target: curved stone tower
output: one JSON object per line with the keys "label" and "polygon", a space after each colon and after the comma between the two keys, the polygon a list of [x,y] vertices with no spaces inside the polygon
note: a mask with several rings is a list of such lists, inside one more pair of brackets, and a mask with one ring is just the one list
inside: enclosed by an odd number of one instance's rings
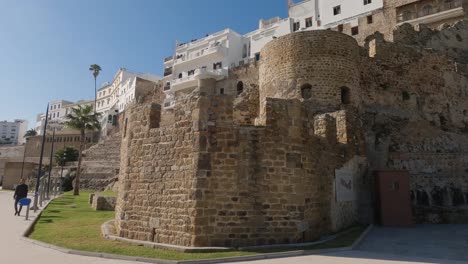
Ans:
{"label": "curved stone tower", "polygon": [[355,39],[347,35],[338,32],[327,30],[298,32],[284,36],[272,41],[261,50],[262,61],[260,66],[259,77],[261,110],[260,115],[264,115],[264,103],[266,98],[297,99],[308,101],[323,108],[336,109],[342,104],[358,105],[359,92],[359,72],[358,68],[359,54],[359,47]]}

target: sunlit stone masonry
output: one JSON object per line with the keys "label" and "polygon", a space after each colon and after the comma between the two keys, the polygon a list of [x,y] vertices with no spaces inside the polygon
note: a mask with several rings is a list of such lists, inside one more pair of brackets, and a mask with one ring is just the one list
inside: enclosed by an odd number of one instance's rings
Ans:
{"label": "sunlit stone masonry", "polygon": [[401,170],[409,172],[414,222],[462,222],[467,220],[467,213],[462,208],[467,205],[468,182],[468,69],[468,23],[463,21],[437,32],[423,26],[417,33],[410,25],[403,25],[393,33],[394,42],[386,42],[381,34],[377,33],[367,38],[362,48],[353,37],[334,31],[325,30],[296,32],[273,40],[262,49],[261,58],[230,70],[227,78],[218,81],[208,76],[197,78],[197,85],[176,91],[174,107],[164,108],[164,82],[141,102],[127,109],[120,118],[122,142],[118,197],[115,222],[117,234],[121,237],[174,245],[194,247],[221,246],[232,247],[313,241],[324,235],[339,231],[358,222],[371,223],[375,218],[374,172],[381,170]]}

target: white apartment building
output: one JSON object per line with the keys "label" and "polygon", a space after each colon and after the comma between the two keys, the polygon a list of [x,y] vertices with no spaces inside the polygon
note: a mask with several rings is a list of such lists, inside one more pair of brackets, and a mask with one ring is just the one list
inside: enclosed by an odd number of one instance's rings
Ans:
{"label": "white apartment building", "polygon": [[136,77],[151,81],[156,82],[162,79],[161,77],[146,73],[145,74],[139,73],[129,72],[124,68],[120,68],[114,77],[113,81],[110,83],[105,83],[97,92],[97,112],[102,114],[106,113],[110,111],[114,112],[116,110],[120,112],[124,111],[126,106],[131,103],[135,100],[136,88]]}
{"label": "white apartment building", "polygon": [[383,0],[305,0],[294,4],[294,0],[289,0],[288,8],[289,17],[283,19],[279,17],[259,21],[259,28],[242,36],[233,30],[227,29],[221,31],[187,43],[177,43],[173,56],[166,57],[164,61],[165,68],[164,72],[165,82],[164,90],[167,96],[164,105],[165,109],[173,107],[175,102],[174,98],[175,92],[185,89],[196,87],[199,79],[212,78],[220,80],[226,77],[229,69],[246,63],[248,59],[260,60],[260,50],[273,39],[296,31],[331,28],[339,24],[357,22],[358,18],[383,7]]}
{"label": "white apartment building", "polygon": [[28,128],[28,122],[25,120],[21,120],[17,119],[12,122],[4,121],[0,121],[0,144],[15,145],[20,145],[26,142],[24,136]]}
{"label": "white apartment building", "polygon": [[180,90],[196,87],[199,79],[212,78],[219,80],[225,78],[228,74],[228,69],[233,66],[238,64],[240,61],[249,57],[249,44],[247,39],[238,33],[230,29],[226,29],[187,43],[177,43],[174,55],[164,59],[165,69],[164,75],[166,82],[164,89],[167,95],[165,103],[165,107],[169,107],[173,106],[174,100],[174,93]]}
{"label": "white apartment building", "polygon": [[116,73],[112,82],[105,83],[97,92],[96,98],[97,98],[96,106],[97,112],[101,114],[101,119],[102,133],[107,135],[107,130],[115,124],[117,115],[125,110],[127,106],[135,101],[137,96],[140,92],[137,86],[137,78],[139,78],[153,82],[157,82],[161,80],[161,77],[146,73],[137,73],[128,71],[124,68],[120,68],[118,72]]}
{"label": "white apartment building", "polygon": [[63,100],[57,100],[49,102],[49,120],[61,120],[67,113],[66,114],[66,109],[68,105],[72,104],[74,103],[69,101]]}
{"label": "white apartment building", "polygon": [[[126,106],[134,101],[137,93],[136,84],[136,77],[155,82],[161,80],[161,77],[155,76],[156,75],[128,72],[125,68],[120,68],[111,83],[106,83],[97,91],[96,98],[96,111],[101,114],[101,123],[104,132],[108,125],[114,121],[114,116],[123,111],[124,111]],[[54,128],[58,131],[65,129],[66,116],[72,112],[72,108],[79,106],[90,106],[94,108],[94,100],[81,100],[75,103],[64,100],[56,100],[49,102],[49,116],[47,130],[51,132]],[[45,121],[45,114],[40,112],[37,116],[35,129],[39,135],[42,135]]]}
{"label": "white apartment building", "polygon": [[[50,102],[49,103],[49,117],[47,126],[47,130],[51,132],[54,128],[57,132],[63,130],[65,125],[64,124],[66,120],[66,116],[71,112],[71,108],[75,107],[78,105],[90,105],[94,107],[94,100],[90,100],[86,101],[85,100],[81,100],[75,103],[70,101],[62,100],[55,100]],[[46,117],[46,113],[41,113],[37,115],[35,129],[38,135],[43,135],[43,131]]]}

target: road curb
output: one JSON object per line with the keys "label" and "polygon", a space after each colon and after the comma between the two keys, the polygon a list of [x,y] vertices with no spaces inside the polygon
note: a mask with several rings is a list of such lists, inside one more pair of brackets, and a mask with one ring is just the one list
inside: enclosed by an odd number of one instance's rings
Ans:
{"label": "road curb", "polygon": [[32,221],[31,223],[24,232],[23,231],[22,237],[27,238],[31,234],[33,230],[35,225],[42,214],[42,213],[48,206],[52,201],[61,196],[58,196],[54,198],[47,201],[47,202],[40,211],[35,217]]}
{"label": "road curb", "polygon": [[366,228],[366,229],[353,243],[350,247],[353,250],[357,248],[362,242],[368,234],[374,227],[373,223]]}

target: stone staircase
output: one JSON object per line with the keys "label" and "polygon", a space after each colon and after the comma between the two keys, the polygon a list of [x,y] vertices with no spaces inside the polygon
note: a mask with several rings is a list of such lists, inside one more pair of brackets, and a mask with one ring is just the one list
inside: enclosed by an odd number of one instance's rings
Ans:
{"label": "stone staircase", "polygon": [[120,133],[115,133],[84,151],[84,154],[82,162],[82,173],[80,179],[80,189],[97,190],[103,190],[117,181],[120,165],[120,154],[121,138]]}

